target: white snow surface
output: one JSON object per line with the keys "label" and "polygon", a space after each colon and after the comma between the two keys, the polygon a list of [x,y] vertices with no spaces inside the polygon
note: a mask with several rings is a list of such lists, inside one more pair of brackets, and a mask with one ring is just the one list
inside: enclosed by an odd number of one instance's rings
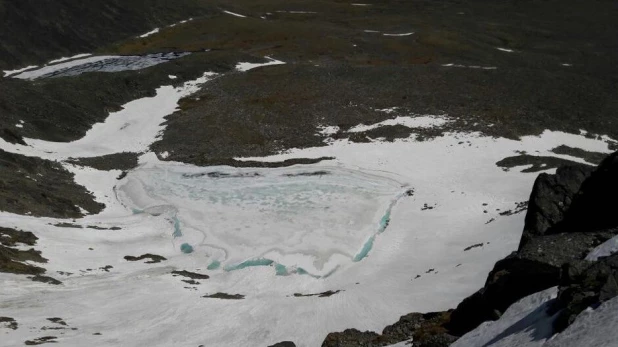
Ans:
{"label": "white snow surface", "polygon": [[[207,74],[180,87],[160,86],[155,97],[134,100],[95,126],[81,139],[67,144],[26,139],[26,147],[0,141],[2,150],[61,161],[71,157],[90,157],[126,151],[144,152],[139,167],[118,181],[120,170],[104,171],[62,163],[106,208],[102,213],[75,220],[80,226],[121,227],[121,231],[54,227],[61,220],[2,213],[3,225],[34,232],[39,239],[36,247],[48,261],[47,274],[64,282],[59,287],[33,282],[22,276],[1,273],[0,307],[4,316],[15,318],[21,327],[16,330],[3,329],[0,346],[22,345],[26,340],[53,334],[62,346],[265,346],[288,339],[300,346],[319,346],[327,333],[351,328],[380,331],[406,313],[450,309],[481,286],[494,263],[517,247],[522,230],[524,213],[501,217],[499,213],[527,199],[536,175],[523,173],[518,169],[504,171],[494,163],[519,151],[583,162],[578,158],[555,154],[550,150],[564,144],[590,151],[609,153],[608,138],[589,139],[582,135],[550,131],[516,140],[487,137],[477,133],[452,132],[431,140],[415,141],[415,136],[391,142],[354,143],[337,139],[322,147],[290,150],[272,156],[239,160],[277,161],[295,158],[336,157],[316,164],[274,169],[203,168],[174,162],[161,162],[148,148],[162,130],[163,117],[175,112],[179,100],[193,93],[215,75]],[[210,278],[192,286],[169,273],[177,269],[209,274]],[[162,255],[168,260],[157,264],[124,261],[123,256],[147,253]],[[38,331],[49,324],[46,317],[61,317],[76,330]],[[243,300],[222,300],[201,297],[218,292],[246,295]],[[330,297],[294,297],[292,293],[316,294],[328,290],[343,290]],[[273,59],[265,64],[239,64],[240,71],[277,62]],[[433,117],[416,126],[444,126]],[[464,247],[483,242],[485,246],[464,252]],[[183,243],[193,246],[190,255],[180,251]],[[398,122],[419,122],[409,117],[398,117]],[[512,317],[524,315],[524,308],[512,312]],[[112,264],[109,273],[99,269]]]}
{"label": "white snow surface", "polygon": [[581,313],[571,325],[563,332],[555,336],[544,345],[544,347],[580,347],[584,346],[605,347],[615,347],[618,340],[618,308],[618,296],[604,303],[594,310],[589,309]]}

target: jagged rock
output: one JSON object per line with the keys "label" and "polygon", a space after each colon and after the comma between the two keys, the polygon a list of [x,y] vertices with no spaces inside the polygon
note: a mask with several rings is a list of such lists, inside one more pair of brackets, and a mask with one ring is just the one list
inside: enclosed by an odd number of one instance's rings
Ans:
{"label": "jagged rock", "polygon": [[452,313],[451,320],[447,325],[448,329],[458,336],[462,335],[475,328],[484,321],[498,319],[503,312],[512,304],[521,298],[556,285],[559,279],[560,267],[534,260],[523,258],[514,252],[505,259],[498,261],[489,275],[484,287],[471,296],[463,300]]}
{"label": "jagged rock", "polygon": [[448,327],[453,334],[462,335],[475,328],[484,321],[495,320],[512,304],[524,297],[559,284],[561,268],[565,263],[584,259],[592,249],[618,233],[617,229],[610,229],[605,231],[590,233],[565,233],[533,237],[518,250],[504,259],[497,262],[489,275],[484,287],[474,294],[461,302],[452,314],[451,320]]}
{"label": "jagged rock", "polygon": [[322,346],[326,347],[345,346],[384,346],[414,338],[414,346],[447,346],[460,336],[470,331],[485,321],[499,319],[509,306],[524,297],[557,285],[561,283],[559,300],[553,309],[558,310],[564,309],[555,327],[562,329],[570,324],[583,309],[618,295],[618,254],[595,264],[582,261],[592,249],[618,233],[618,214],[614,213],[616,209],[615,198],[618,194],[618,152],[604,160],[596,170],[584,165],[569,165],[558,169],[555,175],[541,174],[535,182],[528,206],[524,230],[518,250],[495,264],[483,288],[461,302],[454,311],[422,315],[417,313],[402,316],[398,322],[384,329],[383,335],[351,329],[328,335]]}
{"label": "jagged rock", "polygon": [[483,288],[460,303],[451,316],[451,320],[447,325],[451,332],[461,335],[475,328],[484,321],[497,319],[513,303],[526,296],[559,284],[562,265],[568,262],[581,261],[595,247],[618,233],[618,218],[614,212],[616,207],[611,200],[618,195],[618,151],[605,159],[597,169],[582,165],[570,165],[559,168],[555,175],[541,174],[536,180],[530,197],[524,230],[518,251],[497,262],[490,274]]}
{"label": "jagged rock", "polygon": [[560,332],[573,322],[579,313],[589,307],[595,307],[604,302],[618,296],[618,253],[608,257],[600,258],[597,262],[579,261],[572,262],[564,265],[560,282],[558,297],[554,310],[561,310],[554,326],[555,331]]}
{"label": "jagged rock", "polygon": [[541,235],[545,234],[547,230],[562,220],[566,211],[571,205],[574,195],[577,193],[585,179],[590,176],[594,168],[586,165],[569,165],[558,168],[555,175],[541,173],[535,181],[530,197],[528,205],[528,209],[525,220],[524,232],[520,246],[526,242],[534,235]]}
{"label": "jagged rock", "polygon": [[380,337],[380,335],[374,332],[370,332],[368,331],[362,332],[356,329],[347,329],[342,332],[333,333],[329,333],[326,338],[323,342],[321,346],[324,347],[335,347],[372,346],[377,346],[371,342]]}
{"label": "jagged rock", "polygon": [[334,333],[330,333],[323,342],[322,347],[341,347],[364,346],[370,347],[385,346],[412,339],[416,347],[445,347],[449,345],[457,339],[445,328],[444,324],[449,321],[450,316],[450,312],[434,312],[425,314],[417,313],[411,313],[400,317],[399,321],[392,325],[385,327],[381,335],[374,332],[364,332],[354,329],[348,329],[342,332]]}
{"label": "jagged rock", "polygon": [[614,229],[603,230],[605,231],[593,232],[571,233],[564,233],[548,235],[533,238],[516,252],[520,257],[542,262],[559,268],[564,264],[571,261],[585,258],[589,252],[599,245],[617,234],[618,230]]}
{"label": "jagged rock", "polygon": [[582,185],[580,190],[573,199],[572,205],[565,216],[563,222],[557,226],[565,231],[574,232],[589,232],[611,228],[618,227],[618,213],[616,213],[616,198],[618,195],[618,152],[616,152],[606,158]]}

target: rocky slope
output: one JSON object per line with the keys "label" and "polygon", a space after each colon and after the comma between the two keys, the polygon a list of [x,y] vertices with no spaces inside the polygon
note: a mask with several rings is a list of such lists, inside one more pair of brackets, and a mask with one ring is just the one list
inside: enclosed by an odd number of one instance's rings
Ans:
{"label": "rocky slope", "polygon": [[447,346],[485,321],[496,320],[514,303],[530,295],[559,285],[558,299],[548,308],[558,314],[553,326],[554,333],[559,333],[568,327],[582,311],[589,307],[596,307],[602,303],[618,296],[618,254],[600,258],[594,261],[584,260],[594,248],[618,234],[618,221],[614,212],[617,206],[614,198],[618,192],[618,152],[606,157],[596,169],[581,165],[560,167],[555,174],[540,173],[535,183],[530,197],[524,230],[518,250],[495,264],[483,288],[461,302],[456,309],[445,312],[424,314],[412,313],[402,317],[397,323],[384,329],[381,335],[371,332],[361,332],[354,329],[329,334],[321,346],[328,347],[359,346],[385,346],[399,342],[413,340],[415,346]]}
{"label": "rocky slope", "polygon": [[[120,169],[110,180],[112,185],[137,166],[138,153],[124,151],[98,157],[64,158],[61,162],[22,155],[39,141],[70,142],[82,138],[93,126],[135,99],[153,97],[161,86],[179,86],[207,71],[220,74],[196,93],[179,101],[178,109],[166,116],[165,129],[149,149],[161,159],[204,166],[217,165],[273,167],[317,163],[335,156],[305,157],[278,161],[238,160],[241,156],[266,156],[293,148],[325,147],[336,140],[375,145],[413,138],[419,142],[455,132],[521,140],[520,136],[537,135],[549,129],[577,134],[583,128],[590,137],[614,146],[616,142],[595,133],[618,137],[618,127],[614,121],[618,105],[616,34],[618,9],[614,1],[598,0],[591,4],[574,0],[560,1],[373,1],[366,6],[342,1],[267,0],[259,1],[150,0],[146,1],[0,0],[0,72],[79,53],[134,55],[167,52],[192,52],[187,56],[142,70],[25,80],[0,76],[0,140],[8,151],[0,150],[0,210],[21,217],[81,218],[84,214],[96,214],[104,208],[85,187],[75,182],[74,172],[85,166],[106,171]],[[504,171],[532,164],[521,172],[535,172],[567,164],[554,175],[541,174],[534,186],[519,250],[496,264],[484,287],[450,311],[407,314],[380,334],[353,330],[328,335],[324,346],[381,346],[414,339],[416,346],[445,346],[486,321],[498,319],[521,298],[553,286],[561,286],[555,310],[562,312],[555,331],[563,330],[583,308],[610,299],[615,291],[615,260],[608,258],[592,264],[582,260],[591,249],[614,235],[618,222],[611,214],[615,205],[607,194],[615,192],[613,159],[606,160],[598,170],[576,162],[596,163],[608,150],[601,147],[579,148],[577,143],[557,143],[549,153],[511,152],[495,159]],[[117,274],[127,275],[122,266],[142,258],[167,259],[148,248],[116,254],[126,244],[110,232],[121,229],[114,224],[63,223],[41,219],[22,228],[12,219],[0,227],[0,272],[35,276],[31,279],[58,285],[58,280],[43,275],[47,266],[56,267],[48,272],[90,295],[90,289],[64,268],[92,261],[79,275],[97,270],[107,277],[111,261],[77,252],[58,255],[57,250],[85,237],[84,249],[91,253],[110,244]],[[423,114],[451,117],[442,127],[415,128],[401,124],[380,126],[365,131],[348,132],[354,127]],[[510,215],[482,202],[480,227]],[[268,56],[286,63],[245,72],[235,68],[239,62],[265,62]],[[243,296],[242,302],[269,302],[229,291],[223,287],[207,298]],[[468,255],[490,244],[484,238],[456,248]],[[449,207],[423,200],[421,211],[450,214]],[[335,286],[309,292],[340,293],[327,300],[336,300],[352,291]],[[102,232],[103,238],[94,243],[87,231],[71,238],[71,230],[85,231],[84,227]],[[409,310],[403,308],[386,319],[367,316],[363,323],[382,324]],[[456,141],[451,148],[476,147],[477,143]],[[459,268],[471,283],[470,263]],[[447,157],[442,168],[449,170],[457,158]],[[409,152],[388,163],[410,161]],[[487,263],[505,255],[494,250]],[[266,344],[289,339],[293,336],[278,336]],[[161,30],[148,37],[137,36],[156,28]],[[0,317],[0,323],[12,326],[12,318]],[[309,314],[322,313],[317,303]],[[310,301],[316,294],[297,294]],[[468,169],[479,173],[473,159]],[[293,346],[294,342],[286,341],[274,346]],[[54,303],[67,308],[63,297]],[[267,327],[259,335],[267,342]],[[415,277],[402,270],[400,278]],[[432,161],[439,157],[431,148]],[[161,327],[147,323],[152,331]],[[218,276],[213,270],[210,283]]]}
{"label": "rocky slope", "polygon": [[23,0],[25,1],[4,0],[0,2],[0,70],[40,64],[55,58],[90,52],[118,40],[147,32],[153,27],[169,24],[195,16],[212,13],[213,7],[201,1],[195,0],[168,1],[164,0],[139,1],[113,0],[99,0],[84,2],[67,0],[49,1]]}

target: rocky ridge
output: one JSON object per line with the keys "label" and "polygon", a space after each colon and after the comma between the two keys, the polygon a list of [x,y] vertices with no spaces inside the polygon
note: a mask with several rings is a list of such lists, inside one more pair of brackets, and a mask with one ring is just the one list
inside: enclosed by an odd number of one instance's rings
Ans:
{"label": "rocky ridge", "polygon": [[438,347],[447,346],[485,321],[496,320],[514,303],[527,296],[555,286],[559,287],[558,298],[551,306],[552,311],[559,314],[554,324],[554,334],[563,331],[585,308],[594,307],[618,295],[618,253],[592,262],[584,259],[594,248],[618,234],[618,218],[611,211],[616,209],[614,198],[618,192],[618,151],[604,159],[596,169],[583,165],[571,165],[558,168],[555,174],[540,173],[534,184],[531,194],[519,249],[496,263],[483,288],[462,301],[454,310],[426,314],[412,313],[401,317],[398,322],[385,328],[381,334],[350,329],[327,335],[322,347],[371,346],[385,346],[404,341],[413,341],[413,346]]}

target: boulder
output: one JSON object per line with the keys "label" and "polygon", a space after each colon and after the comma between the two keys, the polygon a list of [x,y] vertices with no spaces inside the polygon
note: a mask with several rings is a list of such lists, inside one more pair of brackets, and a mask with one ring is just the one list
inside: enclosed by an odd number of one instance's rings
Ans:
{"label": "boulder", "polygon": [[541,173],[535,181],[530,197],[525,222],[523,234],[520,245],[525,244],[531,237],[535,236],[544,235],[546,231],[562,220],[566,211],[570,206],[574,197],[577,193],[585,179],[590,176],[595,168],[585,165],[569,165],[561,167],[556,170],[556,174]]}

